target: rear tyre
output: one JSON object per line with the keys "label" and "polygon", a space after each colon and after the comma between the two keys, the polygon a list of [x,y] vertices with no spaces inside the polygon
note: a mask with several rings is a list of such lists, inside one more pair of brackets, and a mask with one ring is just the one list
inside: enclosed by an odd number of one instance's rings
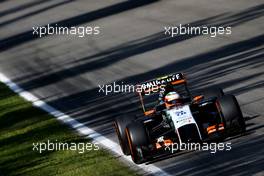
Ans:
{"label": "rear tyre", "polygon": [[203,94],[204,98],[207,99],[215,97],[220,98],[224,96],[224,93],[222,89],[218,87],[213,87],[215,88],[211,88],[204,91]]}
{"label": "rear tyre", "polygon": [[140,164],[147,161],[145,156],[147,152],[148,148],[149,140],[146,130],[143,124],[138,122],[134,122],[130,124],[129,124],[126,129],[126,133],[129,145],[131,155],[132,159],[136,164]]}
{"label": "rear tyre", "polygon": [[130,155],[130,151],[127,138],[125,130],[128,124],[132,122],[135,118],[132,118],[124,116],[122,117],[116,118],[114,122],[115,129],[119,140],[120,146],[124,155]]}
{"label": "rear tyre", "polygon": [[242,114],[241,110],[235,96],[231,95],[227,95],[225,96],[224,96],[219,99],[219,103],[221,110],[225,123],[225,128],[227,132],[227,134],[231,135],[235,135],[240,133],[244,133],[246,129],[245,121]]}

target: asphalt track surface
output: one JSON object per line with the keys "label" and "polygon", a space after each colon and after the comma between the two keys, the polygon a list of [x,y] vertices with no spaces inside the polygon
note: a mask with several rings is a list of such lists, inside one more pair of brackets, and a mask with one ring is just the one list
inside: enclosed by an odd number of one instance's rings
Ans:
{"label": "asphalt track surface", "polygon": [[[183,72],[187,75],[191,88],[195,90],[216,85],[223,87],[225,92],[235,94],[242,108],[247,123],[247,135],[227,140],[232,143],[232,150],[214,154],[204,151],[192,152],[155,162],[154,164],[172,175],[264,175],[264,153],[263,145],[264,141],[263,115],[264,101],[264,44],[264,0],[248,0],[233,1],[221,0],[214,1],[202,0],[198,1],[192,0],[179,1],[173,0],[149,1],[139,1],[93,0],[86,1],[82,0],[33,1],[29,0],[1,0],[0,5],[0,71],[9,77],[20,86],[49,104],[69,115],[112,140],[117,142],[112,123],[113,119],[123,113],[137,111],[134,95],[125,93],[106,95],[98,92],[98,85],[109,84],[114,82],[133,84],[159,76],[174,72]],[[101,27],[101,34],[97,36],[91,36],[83,38],[75,38],[71,36],[48,36],[41,38],[32,37],[32,27],[45,25],[49,23],[73,26],[82,26],[97,25]],[[164,26],[177,26],[181,24],[232,26],[232,35],[213,38],[206,36],[179,36],[172,38],[164,36]]]}

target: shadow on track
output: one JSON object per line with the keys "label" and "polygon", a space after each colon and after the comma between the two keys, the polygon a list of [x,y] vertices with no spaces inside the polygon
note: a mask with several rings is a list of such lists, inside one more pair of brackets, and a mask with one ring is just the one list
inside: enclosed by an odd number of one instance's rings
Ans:
{"label": "shadow on track", "polygon": [[264,152],[263,148],[261,146],[264,141],[263,135],[258,137],[253,138],[248,141],[243,142],[232,145],[232,149],[229,151],[224,151],[213,154],[209,152],[195,152],[195,154],[188,154],[184,157],[177,157],[177,159],[166,161],[167,165],[164,169],[172,172],[176,170],[178,175],[196,175],[200,176],[207,175],[211,176],[212,175],[217,175],[221,174],[226,175],[252,175],[263,172],[263,168],[264,160],[263,156]]}
{"label": "shadow on track", "polygon": [[3,27],[12,23],[16,22],[25,18],[30,17],[37,14],[42,13],[46,11],[57,7],[63,5],[70,3],[76,0],[67,0],[62,2],[61,2],[50,5],[34,11],[20,16],[6,21],[0,23],[0,27]]}
{"label": "shadow on track", "polygon": [[[16,12],[24,10],[38,5],[49,2],[50,1],[52,0],[37,0],[39,1],[29,2],[28,3],[15,7],[14,7],[10,9],[0,12],[0,18],[13,13],[17,13]],[[0,2],[4,2],[7,0],[1,0]]]}
{"label": "shadow on track", "polygon": [[[60,21],[56,22],[50,24],[50,26],[54,26],[57,24],[58,26],[67,27],[75,26],[79,25],[103,18],[113,15],[121,13],[125,11],[130,10],[153,3],[157,2],[159,0],[136,0],[132,1],[127,1],[116,4],[97,10],[90,12],[77,16]],[[19,34],[15,35],[11,37],[1,40],[0,41],[0,52],[11,48],[19,45],[39,38],[38,37],[37,35],[32,35],[33,30],[32,30]]]}
{"label": "shadow on track", "polygon": [[[64,79],[76,76],[80,74],[91,72],[95,70],[100,69],[113,64],[121,60],[123,60],[133,56],[147,52],[190,39],[200,35],[183,35],[177,36],[173,38],[164,35],[164,31],[162,31],[152,35],[136,40],[125,43],[94,55],[79,59],[75,62],[82,61],[86,62],[69,68],[52,72],[28,81],[21,86],[28,90],[33,89],[55,83],[64,80]],[[210,26],[233,26],[239,25],[249,20],[254,20],[252,19],[258,18],[264,15],[263,9],[264,5],[260,5],[255,7],[247,9],[241,12],[233,14],[222,14],[208,18],[204,19],[191,23],[192,26],[201,26],[205,25]],[[228,51],[226,51],[227,53],[240,48],[239,44],[236,44],[239,46],[235,46]],[[257,44],[263,42],[263,36],[256,39]],[[162,74],[155,70],[149,75],[157,75]],[[20,77],[15,81],[20,81],[24,77]],[[210,59],[210,56],[206,56],[205,59]],[[200,60],[196,61],[194,60],[195,63],[199,63]],[[220,51],[219,55],[225,54]],[[70,63],[70,65],[74,65],[74,63]],[[249,42],[254,43],[254,40]]]}

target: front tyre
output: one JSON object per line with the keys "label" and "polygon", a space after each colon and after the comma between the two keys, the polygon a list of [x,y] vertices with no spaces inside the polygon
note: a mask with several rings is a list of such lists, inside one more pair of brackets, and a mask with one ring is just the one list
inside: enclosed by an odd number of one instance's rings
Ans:
{"label": "front tyre", "polygon": [[221,112],[223,116],[225,123],[225,127],[227,131],[228,134],[233,135],[241,133],[244,133],[246,129],[245,121],[242,114],[241,110],[235,96],[231,95],[226,95],[222,97],[218,100],[221,110]]}
{"label": "front tyre", "polygon": [[124,155],[130,155],[130,152],[127,138],[125,130],[128,124],[132,122],[135,119],[132,115],[131,117],[127,116],[121,116],[123,117],[119,117],[115,119],[114,124],[115,129],[119,140],[120,146]]}
{"label": "front tyre", "polygon": [[126,133],[129,145],[131,155],[132,159],[136,164],[140,164],[144,162],[146,162],[146,156],[145,158],[148,148],[149,140],[144,124],[137,122],[133,122],[128,125],[126,129]]}

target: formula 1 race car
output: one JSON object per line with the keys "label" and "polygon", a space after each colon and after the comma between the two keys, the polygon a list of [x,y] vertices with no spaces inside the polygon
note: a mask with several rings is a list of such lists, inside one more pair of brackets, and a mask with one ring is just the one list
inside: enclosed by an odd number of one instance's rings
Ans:
{"label": "formula 1 race car", "polygon": [[125,155],[130,155],[135,163],[139,164],[145,162],[162,153],[167,146],[177,143],[180,145],[183,143],[202,142],[218,141],[230,136],[243,133],[245,130],[245,122],[238,103],[234,95],[225,95],[223,90],[219,88],[208,89],[196,95],[191,94],[188,88],[186,80],[181,72],[173,74],[145,82],[139,85],[142,89],[138,92],[140,101],[143,111],[143,115],[139,116],[125,114],[127,115],[115,119],[114,124],[120,144],[122,150]]}

